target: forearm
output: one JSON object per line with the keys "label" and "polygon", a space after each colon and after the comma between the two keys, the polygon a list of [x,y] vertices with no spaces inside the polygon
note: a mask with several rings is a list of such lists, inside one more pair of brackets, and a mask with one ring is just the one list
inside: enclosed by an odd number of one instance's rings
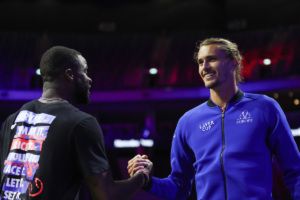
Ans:
{"label": "forearm", "polygon": [[142,188],[145,183],[146,179],[144,175],[141,173],[139,173],[135,175],[128,179],[116,181],[114,181],[113,185],[110,189],[110,193],[111,199],[128,199],[138,190]]}
{"label": "forearm", "polygon": [[273,137],[273,141],[275,141],[273,147],[275,153],[276,159],[277,160],[281,170],[283,171],[284,179],[284,181],[290,192],[293,199],[300,199],[300,155],[296,144],[292,135],[288,134],[290,132],[286,131],[282,131],[278,133],[277,132],[277,137]]}
{"label": "forearm", "polygon": [[288,187],[291,194],[292,199],[300,199],[300,169],[298,169],[297,172],[289,173],[290,174],[285,174],[284,178],[286,186]]}
{"label": "forearm", "polygon": [[144,185],[145,181],[144,175],[140,173],[126,180],[114,181],[109,170],[96,176],[92,176],[86,177],[86,182],[91,193],[91,195],[93,200],[109,200],[128,199],[139,189]]}

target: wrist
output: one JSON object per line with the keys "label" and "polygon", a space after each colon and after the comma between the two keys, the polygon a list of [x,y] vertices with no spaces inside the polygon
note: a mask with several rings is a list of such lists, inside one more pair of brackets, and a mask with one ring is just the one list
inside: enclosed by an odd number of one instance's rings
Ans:
{"label": "wrist", "polygon": [[136,176],[140,176],[142,178],[142,182],[141,187],[143,189],[148,188],[149,183],[150,181],[150,177],[145,173],[141,171],[137,173],[136,172]]}
{"label": "wrist", "polygon": [[144,182],[142,188],[142,189],[147,191],[151,189],[152,185],[152,176],[148,175],[144,173],[142,173],[144,178]]}

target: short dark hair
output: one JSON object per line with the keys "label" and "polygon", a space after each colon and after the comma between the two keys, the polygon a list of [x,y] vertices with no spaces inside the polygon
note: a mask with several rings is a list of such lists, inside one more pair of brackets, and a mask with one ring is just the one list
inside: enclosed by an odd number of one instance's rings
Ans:
{"label": "short dark hair", "polygon": [[40,67],[41,75],[43,79],[43,81],[52,81],[56,79],[65,69],[69,68],[73,68],[78,66],[77,56],[82,54],[81,53],[73,49],[67,47],[61,46],[53,46],[44,53],[41,58],[40,63]]}

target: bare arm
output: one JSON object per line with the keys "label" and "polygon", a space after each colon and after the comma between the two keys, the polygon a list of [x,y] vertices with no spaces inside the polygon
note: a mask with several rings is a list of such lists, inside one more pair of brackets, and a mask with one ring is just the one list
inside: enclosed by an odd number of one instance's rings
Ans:
{"label": "bare arm", "polygon": [[109,200],[128,199],[139,189],[143,186],[146,180],[145,176],[141,173],[138,173],[128,179],[118,181],[114,181],[112,177],[111,173],[109,170],[95,176],[89,176],[85,178],[86,183],[90,191],[93,200]]}
{"label": "bare arm", "polygon": [[128,199],[139,189],[144,185],[146,179],[142,170],[134,176],[128,179],[119,181],[114,181],[112,175],[107,159],[104,146],[104,141],[102,131],[95,118],[90,117],[83,120],[78,124],[74,130],[74,145],[77,157],[78,157],[77,161],[82,173],[87,187],[91,195],[93,200],[111,200]]}

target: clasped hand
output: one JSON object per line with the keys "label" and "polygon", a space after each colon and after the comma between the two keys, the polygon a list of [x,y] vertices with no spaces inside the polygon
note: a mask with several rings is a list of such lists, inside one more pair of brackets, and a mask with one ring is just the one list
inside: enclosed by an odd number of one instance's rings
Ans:
{"label": "clasped hand", "polygon": [[131,177],[138,173],[142,173],[146,175],[147,179],[147,182],[150,178],[150,174],[152,171],[153,163],[149,160],[147,155],[140,155],[138,154],[130,160],[128,161],[128,165],[127,167],[128,173],[130,176]]}

